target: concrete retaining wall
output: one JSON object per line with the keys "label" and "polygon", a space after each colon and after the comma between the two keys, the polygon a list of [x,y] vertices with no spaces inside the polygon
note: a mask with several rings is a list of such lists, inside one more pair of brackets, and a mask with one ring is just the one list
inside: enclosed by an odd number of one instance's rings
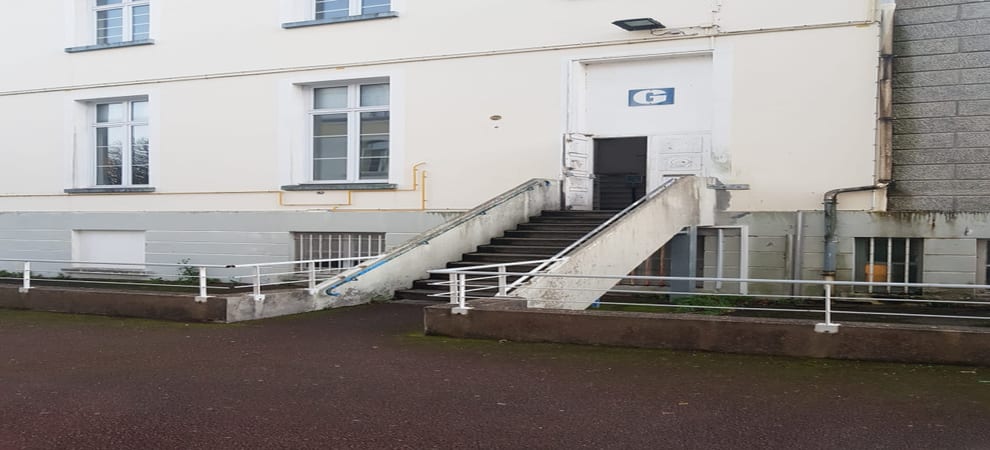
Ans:
{"label": "concrete retaining wall", "polygon": [[209,297],[206,302],[196,302],[193,294],[132,292],[79,288],[59,288],[53,287],[35,288],[27,293],[19,293],[17,286],[0,286],[0,308],[21,309],[55,312],[145,318],[168,320],[198,322],[225,322],[227,317],[227,298]]}
{"label": "concrete retaining wall", "polygon": [[715,317],[682,314],[666,314],[526,309],[522,301],[501,300],[494,304],[490,301],[473,303],[474,308],[465,315],[451,315],[451,305],[431,306],[425,309],[424,321],[426,334],[466,338],[504,339],[514,341],[571,343],[767,355],[921,363],[956,364],[990,366],[990,329],[857,323],[843,324],[838,334],[820,334],[813,331],[815,321],[801,320]]}

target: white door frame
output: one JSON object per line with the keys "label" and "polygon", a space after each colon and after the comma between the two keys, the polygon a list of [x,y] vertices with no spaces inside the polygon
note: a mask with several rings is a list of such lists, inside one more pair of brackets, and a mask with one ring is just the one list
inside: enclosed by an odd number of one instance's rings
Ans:
{"label": "white door frame", "polygon": [[[563,62],[563,96],[565,100],[561,120],[561,135],[577,134],[592,135],[587,119],[587,66],[596,63],[648,60],[707,55],[712,58],[712,93],[714,102],[712,114],[712,125],[710,141],[710,152],[712,159],[727,160],[731,115],[732,48],[715,44],[719,41],[707,39],[661,52],[655,50],[606,54],[590,55],[583,57],[565,58]],[[709,176],[724,177],[729,173],[720,173],[719,170],[730,170],[726,165],[713,165]],[[593,135],[594,139],[644,136],[649,133],[637,133],[629,136],[601,135]],[[562,145],[561,151],[562,161],[566,161],[567,147]],[[566,168],[562,163],[560,179],[564,178]]]}

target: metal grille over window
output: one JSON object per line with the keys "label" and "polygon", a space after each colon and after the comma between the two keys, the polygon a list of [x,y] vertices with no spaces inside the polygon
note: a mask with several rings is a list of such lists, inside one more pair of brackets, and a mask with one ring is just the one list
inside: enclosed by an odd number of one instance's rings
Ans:
{"label": "metal grille over window", "polygon": [[[361,260],[382,254],[385,250],[385,233],[297,232],[293,233],[296,261],[318,260],[316,267],[323,269],[345,269],[357,265]],[[300,265],[300,270],[306,269],[305,265]]]}
{"label": "metal grille over window", "polygon": [[[856,261],[855,280],[878,283],[920,283],[921,266],[923,249],[923,239],[903,238],[856,238]],[[912,294],[919,293],[919,289],[900,286],[868,286],[864,290],[869,293],[879,292]]]}

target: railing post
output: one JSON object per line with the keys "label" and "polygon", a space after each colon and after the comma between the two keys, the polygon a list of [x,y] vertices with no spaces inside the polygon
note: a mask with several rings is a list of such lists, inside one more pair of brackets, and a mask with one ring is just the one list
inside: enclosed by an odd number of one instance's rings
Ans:
{"label": "railing post", "polygon": [[21,293],[26,293],[30,291],[31,287],[31,262],[24,262],[23,267],[23,284],[19,291]]}
{"label": "railing post", "polygon": [[504,265],[499,265],[498,268],[498,296],[506,296],[507,294],[506,283],[507,285],[506,266]]}
{"label": "railing post", "polygon": [[208,296],[207,288],[207,271],[206,267],[199,267],[199,297],[197,300],[205,301]]}
{"label": "railing post", "polygon": [[263,301],[265,298],[265,296],[261,294],[261,266],[255,266],[255,272],[253,288],[253,297],[255,301]]}
{"label": "railing post", "polygon": [[456,273],[449,273],[449,292],[450,294],[449,303],[454,304],[459,303],[458,296],[459,296],[458,289],[458,277]]}
{"label": "railing post", "polygon": [[458,281],[458,288],[459,294],[458,298],[460,307],[465,309],[466,295],[466,274],[459,274]]}
{"label": "railing post", "polygon": [[311,260],[308,265],[308,290],[311,295],[315,295],[316,291],[316,278],[315,261]]}
{"label": "railing post", "polygon": [[832,293],[834,277],[832,276],[827,276],[824,282],[825,302],[825,322],[816,324],[815,327],[815,331],[819,333],[827,333],[831,334],[838,333],[839,324],[833,323],[831,318],[832,310],[831,312]]}

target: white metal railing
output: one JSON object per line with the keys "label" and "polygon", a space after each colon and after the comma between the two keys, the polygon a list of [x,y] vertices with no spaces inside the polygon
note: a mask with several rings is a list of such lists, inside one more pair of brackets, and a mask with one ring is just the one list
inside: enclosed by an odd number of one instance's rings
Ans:
{"label": "white metal railing", "polygon": [[[505,279],[509,277],[539,277],[589,279],[688,281],[721,282],[744,284],[755,284],[811,286],[820,286],[822,295],[765,294],[755,295],[743,293],[709,292],[704,291],[680,292],[668,290],[652,290],[613,288],[607,293],[622,294],[660,294],[690,296],[714,296],[730,299],[742,297],[746,299],[779,300],[785,299],[822,301],[822,308],[804,307],[761,307],[741,305],[729,306],[665,303],[619,302],[602,302],[609,305],[722,310],[790,312],[799,313],[822,313],[825,321],[816,325],[816,331],[835,333],[839,324],[833,321],[833,315],[848,315],[910,317],[990,321],[990,301],[973,299],[971,293],[990,289],[990,285],[966,284],[842,281],[703,277],[555,274],[540,270],[525,272],[511,272],[506,269],[512,266],[539,264],[538,269],[556,261],[540,260],[447,269],[433,270],[429,273],[449,275],[449,281],[437,281],[434,285],[449,287],[449,293],[433,294],[438,297],[449,296],[450,303],[456,304],[461,312],[471,309],[467,301],[473,299],[493,298],[488,295],[477,295],[482,292],[497,292],[502,296],[506,295]],[[943,306],[957,305],[969,307],[973,314],[930,314],[906,312],[885,312],[835,309],[834,301],[920,303]],[[909,297],[884,297],[856,295],[855,288],[874,287],[936,290],[944,296],[931,298]],[[962,289],[961,298],[970,295],[969,299],[948,300],[944,293]],[[497,277],[498,284],[477,283]],[[852,295],[837,292],[839,287],[848,288]],[[586,289],[564,287],[564,291],[581,291]],[[554,302],[565,303],[568,301],[555,299]]]}
{"label": "white metal railing", "polygon": [[[0,262],[18,263],[23,271],[15,276],[0,276],[0,280],[20,280],[19,292],[28,293],[38,282],[53,283],[87,284],[136,287],[157,287],[185,289],[197,289],[197,301],[205,301],[212,292],[225,290],[229,292],[250,288],[254,300],[264,300],[263,288],[287,287],[304,284],[311,295],[315,294],[317,285],[353,264],[381,257],[377,256],[333,258],[242,264],[150,263],[37,259],[22,259],[0,258]],[[175,274],[156,273],[147,271],[148,267],[177,269]],[[209,275],[226,277],[228,281],[224,282]],[[38,270],[41,265],[50,266],[48,270]]]}

